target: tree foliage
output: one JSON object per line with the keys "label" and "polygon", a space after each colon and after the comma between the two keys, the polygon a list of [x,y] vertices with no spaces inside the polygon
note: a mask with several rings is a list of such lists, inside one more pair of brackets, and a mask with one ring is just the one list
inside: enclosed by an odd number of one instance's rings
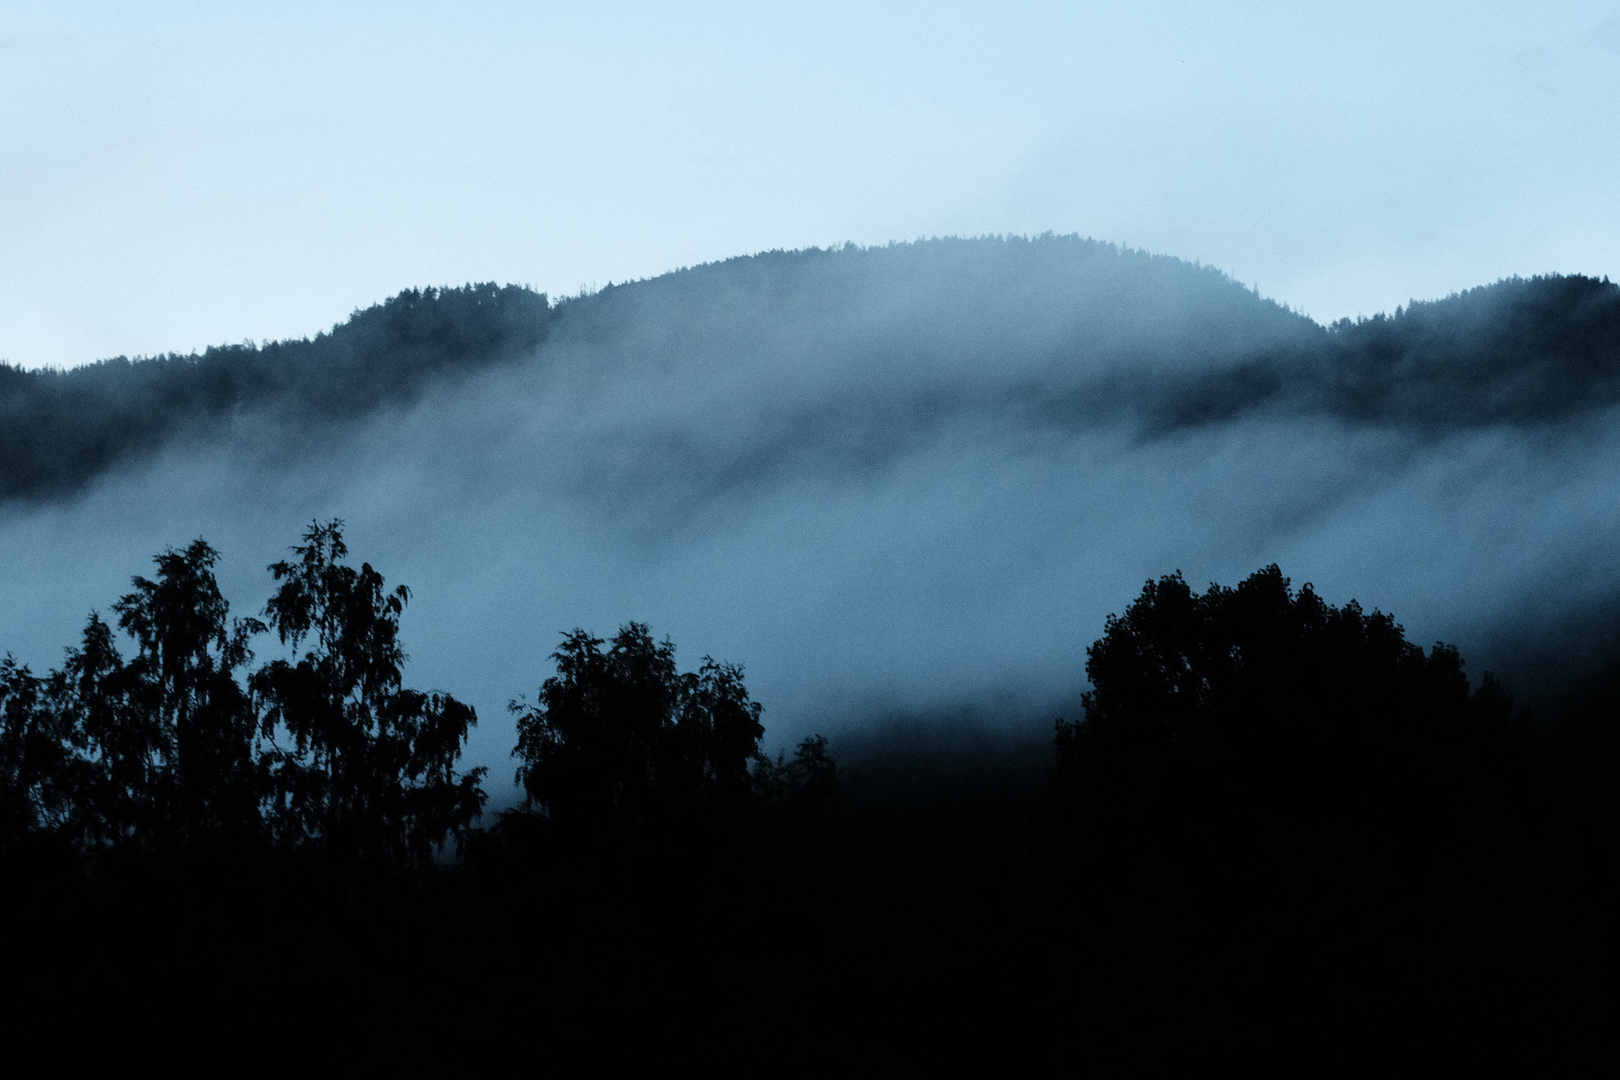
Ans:
{"label": "tree foliage", "polygon": [[[476,714],[451,696],[403,688],[399,620],[409,593],[402,586],[390,591],[371,566],[349,567],[339,521],[312,525],[292,559],[269,568],[280,586],[260,619],[232,619],[213,572],[218,553],[203,540],[157,555],[155,576],[133,578],[134,589],[113,604],[118,626],[135,646],[126,661],[111,627],[94,613],[62,667],[40,678],[9,657],[0,662],[0,848],[49,843],[92,857],[250,849],[265,842],[391,868],[425,864],[448,836],[463,837],[483,808],[482,768],[459,773],[455,767]],[[251,670],[251,637],[272,629],[296,653]]]}
{"label": "tree foliage", "polygon": [[1409,642],[1390,615],[1327,604],[1308,585],[1296,592],[1274,564],[1233,588],[1214,585],[1200,595],[1177,574],[1150,581],[1122,616],[1110,616],[1104,636],[1088,649],[1084,721],[1057,725],[1059,788],[1092,856],[1117,867],[1121,862],[1258,888],[1275,874],[1331,864],[1335,873],[1397,874],[1479,841],[1491,806],[1500,806],[1515,760],[1510,698],[1489,675],[1472,691],[1456,648],[1438,644],[1428,652]]}
{"label": "tree foliage", "polygon": [[[516,702],[519,772],[530,806],[476,831],[481,770],[456,771],[473,712],[446,696],[405,689],[399,626],[409,595],[366,564],[350,565],[339,522],[315,523],[272,573],[277,586],[260,620],[233,620],[212,574],[216,555],[203,541],[163,554],[103,620],[93,615],[62,668],[40,677],[8,656],[0,668],[0,892],[20,969],[75,981],[136,938],[129,972],[173,959],[233,1016],[255,992],[265,1008],[318,1007],[351,1023],[357,969],[373,973],[361,993],[378,1014],[415,1018],[422,986],[449,986],[495,953],[512,978],[501,994],[451,1000],[470,1013],[494,999],[526,1039],[537,1015],[626,1038],[626,1004],[654,1001],[670,1028],[735,1037],[744,1017],[772,1019],[819,999],[846,1001],[858,1031],[838,1054],[908,1022],[945,1054],[1015,1028],[1050,1062],[1110,1044],[1139,1065],[1144,1047],[1205,1048],[1241,1032],[1353,1045],[1384,1029],[1436,1030],[1450,1014],[1473,1039],[1485,1020],[1521,1024],[1529,1006],[1567,1012],[1605,993],[1620,952],[1612,917],[1616,892],[1615,722],[1620,666],[1606,667],[1544,734],[1567,792],[1539,785],[1540,748],[1489,676],[1472,686],[1455,648],[1415,646],[1390,615],[1330,604],[1269,566],[1235,586],[1193,590],[1178,573],[1152,581],[1088,650],[1084,719],[1058,723],[1055,786],[1006,787],[981,767],[993,744],[975,739],[968,763],[915,784],[847,783],[819,735],[771,761],[760,750],[762,712],[736,666],[709,659],[682,673],[671,642],[632,622],[607,641],[580,629],[564,635],[535,703]],[[269,859],[244,889],[210,857],[191,875],[183,855],[224,849]],[[472,838],[457,874],[343,873],[420,867],[447,837]],[[248,642],[273,630],[284,654],[256,667]],[[222,994],[217,956],[252,956]],[[887,767],[923,773],[928,761],[913,755]],[[158,874],[101,873],[131,864]]]}
{"label": "tree foliage", "polygon": [[91,745],[99,757],[127,759],[133,787],[116,795],[117,804],[150,808],[149,820],[113,821],[111,831],[145,833],[142,840],[163,846],[183,846],[229,839],[242,840],[256,831],[261,784],[254,746],[257,724],[254,707],[237,674],[252,658],[247,639],[265,628],[257,619],[231,621],[212,569],[218,553],[200,538],[183,551],[170,550],[156,557],[157,578],[134,577],[134,590],[114,604],[120,628],[135,640],[135,654],[127,664],[117,664],[107,646],[98,646],[110,668],[103,680],[103,693],[123,698],[116,706],[117,727],[91,722]]}
{"label": "tree foliage", "polygon": [[0,852],[13,851],[30,845],[38,838],[53,840],[69,828],[80,776],[78,752],[82,738],[67,725],[61,712],[52,707],[47,684],[9,655],[0,660]]}
{"label": "tree foliage", "polygon": [[266,607],[266,617],[284,645],[309,647],[293,660],[276,659],[253,674],[250,684],[266,705],[260,728],[273,747],[268,756],[271,827],[283,842],[316,843],[335,855],[385,860],[398,865],[427,861],[447,833],[461,838],[483,809],[482,767],[457,775],[454,766],[476,717],[472,709],[449,695],[403,689],[399,620],[410,594],[403,585],[387,591],[383,578],[367,563],[357,569],[342,562],[347,553],[339,521],[311,526],[293,559],[269,568],[281,586]]}
{"label": "tree foliage", "polygon": [[518,777],[531,803],[565,831],[590,834],[595,843],[619,844],[643,831],[651,823],[679,819],[736,820],[746,812],[753,790],[752,769],[760,762],[761,706],[748,697],[741,668],[705,657],[698,672],[678,672],[672,642],[655,642],[645,624],[624,625],[609,644],[580,629],[567,634],[553,657],[558,673],[543,683],[536,703],[512,702],[518,729]]}

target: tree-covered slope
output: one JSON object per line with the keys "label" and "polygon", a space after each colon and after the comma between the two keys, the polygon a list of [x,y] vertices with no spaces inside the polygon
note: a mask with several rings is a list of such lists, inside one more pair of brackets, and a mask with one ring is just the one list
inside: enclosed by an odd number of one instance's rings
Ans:
{"label": "tree-covered slope", "polygon": [[1314,348],[1247,360],[1228,378],[1195,380],[1180,389],[1172,417],[1183,422],[1221,419],[1249,408],[1274,407],[1333,415],[1348,421],[1444,431],[1498,424],[1529,425],[1560,421],[1620,403],[1620,285],[1579,275],[1513,278],[1431,302],[1416,302],[1390,316],[1334,323]]}
{"label": "tree-covered slope", "polygon": [[434,380],[529,353],[544,339],[554,310],[547,297],[519,287],[487,285],[406,291],[309,340],[211,347],[199,355],[171,355],[133,360],[120,357],[68,370],[26,370],[0,364],[0,499],[49,496],[74,490],[105,470],[183,437],[216,436],[228,432],[233,418],[258,411],[288,425],[341,422],[387,405],[407,402]]}
{"label": "tree-covered slope", "polygon": [[[779,458],[833,455],[840,469],[889,459],[942,430],[965,424],[1008,430],[1066,431],[1127,424],[1151,435],[1257,414],[1313,415],[1434,435],[1471,427],[1554,423],[1620,403],[1620,285],[1579,276],[1513,279],[1366,319],[1322,327],[1209,268],[1075,237],[934,240],[881,247],[763,253],[683,270],[554,305],[546,297],[515,286],[406,291],[311,340],[211,348],[200,355],[110,360],[62,372],[0,367],[0,499],[53,497],[178,439],[228,437],[249,421],[292,427],[350,424],[381,407],[410,404],[431,384],[512,362],[587,394],[593,411],[619,412],[640,453],[710,474],[758,474]],[[639,414],[650,393],[665,413],[644,423]]]}

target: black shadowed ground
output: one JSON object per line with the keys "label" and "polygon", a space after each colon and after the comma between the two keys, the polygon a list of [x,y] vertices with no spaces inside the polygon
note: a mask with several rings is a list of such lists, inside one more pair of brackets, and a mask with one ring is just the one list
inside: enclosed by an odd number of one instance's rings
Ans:
{"label": "black shadowed ground", "polygon": [[[514,702],[526,806],[480,823],[480,773],[456,767],[472,711],[400,685],[398,627],[408,594],[348,560],[338,523],[311,526],[263,613],[268,627],[232,620],[213,583],[210,547],[167,552],[114,608],[120,633],[96,618],[60,670],[38,675],[9,662],[0,674],[6,968],[27,991],[17,1016],[37,1031],[82,1024],[91,1044],[157,1033],[188,1046],[253,1039],[286,1054],[291,1040],[344,1039],[358,1054],[425,1055],[423,1025],[563,1061],[566,1055],[830,1068],[930,1066],[1151,1069],[1233,1059],[1352,1069],[1418,1053],[1446,1060],[1591,1051],[1614,1025],[1618,686],[1611,662],[1567,687],[1548,716],[1527,715],[1492,678],[1471,682],[1455,649],[1412,645],[1389,615],[1329,605],[1270,566],[1234,587],[1195,591],[1175,574],[1150,583],[1089,649],[1084,713],[1037,746],[970,728],[899,723],[840,748],[814,737],[773,761],[759,751],[761,713],[736,666],[711,660],[682,672],[670,644],[631,622],[610,639],[568,634],[535,698]],[[288,654],[255,667],[246,635],[268,628]]]}

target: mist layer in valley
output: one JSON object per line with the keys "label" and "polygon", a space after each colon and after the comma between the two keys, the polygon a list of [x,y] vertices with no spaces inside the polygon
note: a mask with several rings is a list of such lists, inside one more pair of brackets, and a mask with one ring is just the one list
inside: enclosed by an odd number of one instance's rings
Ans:
{"label": "mist layer in valley", "polygon": [[545,679],[561,631],[583,626],[605,636],[632,618],[675,640],[686,668],[705,655],[744,663],[775,747],[817,731],[848,739],[895,721],[935,729],[986,728],[1044,742],[1055,714],[1076,715],[1087,647],[1150,578],[1179,569],[1192,584],[1233,583],[1269,562],[1330,600],[1394,612],[1413,640],[1456,642],[1476,675],[1489,666],[1529,687],[1552,660],[1578,666],[1605,647],[1620,576],[1613,554],[1620,524],[1620,286],[1577,276],[1508,281],[1370,320],[1323,327],[1204,267],[1078,239],[1047,236],[776,253],[730,260],[555,303],[515,289],[408,293],[311,342],[59,372],[0,371],[10,458],[0,466],[0,645],[39,670],[57,664],[92,609],[106,610],[158,551],[203,536],[221,551],[221,581],[238,614],[255,614],[271,590],[266,570],[314,519],[343,518],[352,553],[414,591],[403,625],[412,685],[449,691],[479,709],[469,763],[491,765],[494,802],[510,799],[512,725],[504,704]]}

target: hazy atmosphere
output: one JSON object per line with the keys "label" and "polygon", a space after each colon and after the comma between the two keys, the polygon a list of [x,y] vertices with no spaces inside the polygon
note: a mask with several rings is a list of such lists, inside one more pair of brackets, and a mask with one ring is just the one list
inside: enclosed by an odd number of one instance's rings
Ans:
{"label": "hazy atmosphere", "polygon": [[[0,640],[39,670],[54,664],[91,609],[105,610],[158,551],[204,536],[222,552],[221,583],[241,614],[257,614],[277,561],[312,519],[343,518],[354,553],[415,591],[404,625],[411,679],[474,703],[481,718],[469,762],[492,766],[491,791],[507,787],[513,724],[503,705],[540,685],[561,632],[580,626],[604,635],[633,618],[676,640],[689,663],[706,654],[746,665],[773,746],[819,731],[847,736],[884,719],[977,724],[1045,740],[1054,715],[1076,712],[1087,646],[1147,578],[1180,569],[1191,582],[1232,581],[1271,561],[1327,598],[1396,612],[1417,642],[1454,641],[1481,667],[1518,667],[1610,623],[1620,572],[1604,557],[1620,524],[1613,421],[1620,391],[1603,358],[1620,335],[1620,286],[1579,278],[1508,282],[1369,322],[1324,328],[1210,269],[1069,236],[778,253],[735,259],[530,310],[545,340],[504,360],[445,368],[405,399],[312,422],[314,406],[236,401],[219,420],[185,414],[178,435],[110,458],[89,476],[17,486],[4,507]],[[59,428],[59,456],[112,427],[83,410]],[[407,295],[324,340],[341,343],[409,303]],[[279,351],[236,350],[214,362],[276,364]],[[205,370],[178,365],[175,377],[203,383]]]}
{"label": "hazy atmosphere", "polygon": [[559,630],[647,620],[681,647],[747,663],[775,739],[889,712],[995,715],[1024,724],[1075,703],[1086,644],[1145,577],[1179,568],[1193,581],[1230,578],[1271,560],[1333,597],[1395,608],[1419,640],[1458,639],[1488,661],[1504,613],[1529,607],[1558,624],[1576,598],[1620,586],[1588,558],[1612,533],[1614,437],[1585,415],[1537,428],[1335,416],[1314,408],[1248,409],[1180,429],[1157,415],[1167,373],[1215,373],[1326,324],[1522,274],[1609,272],[1619,242],[1620,18],[1610,4],[1370,6],[1307,14],[1279,5],[1019,5],[1009,10],[655,5],[595,9],[491,4],[454,13],[414,5],[326,9],[10,4],[0,38],[0,356],[25,369],[311,335],[407,286],[497,279],[563,296],[754,251],[986,234],[1081,234],[1210,266],[1289,310],[1198,293],[1193,273],[1116,272],[1085,253],[964,247],[818,269],[816,261],[656,281],[581,301],[530,363],[431,388],[297,448],[272,427],[131,457],[67,497],[5,506],[4,646],[43,668],[158,550],[204,535],[222,551],[229,595],[246,615],[262,600],[264,570],[314,517],[343,517],[357,554],[417,591],[405,627],[416,676],[477,703],[477,759],[496,762],[510,743],[504,701],[537,685]]}
{"label": "hazy atmosphere", "polygon": [[1607,3],[422,4],[0,3],[0,925],[0,966],[24,990],[2,1024],[10,1057],[148,1053],[225,1062],[340,1049],[375,1070],[440,1054],[639,1074],[690,1058],[708,1072],[1061,1075],[1376,1074],[1395,1061],[1563,1075],[1620,1036],[1620,5]]}

